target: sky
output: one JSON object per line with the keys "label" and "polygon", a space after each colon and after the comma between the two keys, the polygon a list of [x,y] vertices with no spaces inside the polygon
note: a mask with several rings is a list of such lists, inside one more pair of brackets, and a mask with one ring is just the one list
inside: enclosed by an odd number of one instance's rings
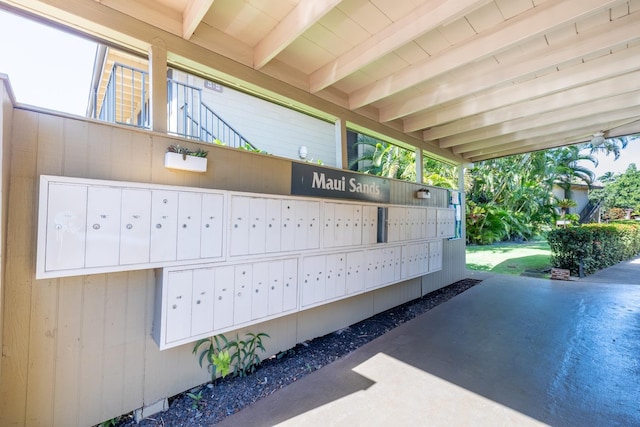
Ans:
{"label": "sky", "polygon": [[[92,70],[96,48],[95,43],[0,10],[0,73],[8,74],[17,102],[79,115],[85,115],[89,94]],[[612,155],[597,154],[598,166],[593,168],[597,178],[608,172],[623,173],[630,163],[635,163],[640,169],[640,139],[629,142],[627,148],[622,151],[619,159],[615,162]]]}
{"label": "sky", "polygon": [[0,73],[8,75],[17,102],[74,114],[85,115],[89,94],[92,71],[96,48],[96,43],[78,37],[15,15],[0,9]]}

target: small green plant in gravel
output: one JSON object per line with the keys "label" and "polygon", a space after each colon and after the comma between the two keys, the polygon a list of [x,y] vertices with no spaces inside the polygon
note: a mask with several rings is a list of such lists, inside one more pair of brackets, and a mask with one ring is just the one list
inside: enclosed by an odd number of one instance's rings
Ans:
{"label": "small green plant in gravel", "polygon": [[234,366],[234,375],[243,377],[254,372],[260,361],[258,350],[265,352],[266,350],[263,343],[263,338],[269,338],[269,335],[265,333],[248,333],[242,341],[236,334],[236,340],[230,341],[223,335],[218,335],[197,341],[193,350],[193,354],[197,354],[200,350],[199,363],[202,368],[205,357],[208,364],[208,370],[211,374],[212,382],[214,382],[218,374],[223,378],[229,374],[232,366]]}
{"label": "small green plant in gravel", "polygon": [[208,370],[211,374],[212,382],[214,382],[219,372],[223,378],[229,373],[231,364],[231,356],[229,352],[229,344],[230,344],[224,335],[218,335],[203,339],[196,342],[193,350],[193,354],[197,354],[200,349],[202,348],[199,358],[199,363],[202,368],[205,357],[208,363]]}
{"label": "small green plant in gravel", "polygon": [[231,358],[232,362],[235,362],[235,374],[242,377],[247,375],[253,373],[260,362],[260,358],[256,351],[260,350],[264,353],[266,350],[263,344],[263,338],[269,338],[269,335],[265,333],[260,333],[256,334],[252,333],[247,333],[245,340],[240,340],[238,336],[236,336],[236,341],[229,342],[229,347],[233,349]]}
{"label": "small green plant in gravel", "polygon": [[201,389],[200,391],[196,393],[192,392],[187,392],[187,396],[192,399],[192,409],[194,410],[198,409],[200,404],[203,397],[203,392]]}

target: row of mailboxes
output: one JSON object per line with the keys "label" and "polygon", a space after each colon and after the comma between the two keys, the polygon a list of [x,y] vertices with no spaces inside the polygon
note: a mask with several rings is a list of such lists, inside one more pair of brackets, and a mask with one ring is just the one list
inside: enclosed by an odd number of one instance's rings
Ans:
{"label": "row of mailboxes", "polygon": [[53,182],[40,189],[46,193],[47,204],[41,205],[40,235],[44,237],[44,242],[39,242],[39,272],[43,274],[59,271],[124,266],[182,260],[209,259],[221,258],[223,254],[223,216],[224,198],[223,194],[122,187]]}
{"label": "row of mailboxes", "polygon": [[161,299],[157,302],[154,336],[161,350],[242,326],[250,322],[260,321],[289,312],[295,311],[298,306],[298,278],[297,259],[286,259],[260,262],[249,264],[184,268],[174,267],[165,269],[157,294]]}
{"label": "row of mailboxes", "polygon": [[364,245],[374,244],[378,242],[377,232],[378,206],[325,202],[323,205],[323,238],[324,247],[338,247]]}
{"label": "row of mailboxes", "polygon": [[387,208],[386,216],[386,241],[390,243],[423,239],[447,238],[455,236],[455,213],[453,209],[446,208],[420,207],[400,207],[394,206]]}
{"label": "row of mailboxes", "polygon": [[301,306],[305,308],[314,305],[326,302],[362,291],[365,283],[364,250],[346,253],[337,253],[304,257],[303,264],[301,290]]}

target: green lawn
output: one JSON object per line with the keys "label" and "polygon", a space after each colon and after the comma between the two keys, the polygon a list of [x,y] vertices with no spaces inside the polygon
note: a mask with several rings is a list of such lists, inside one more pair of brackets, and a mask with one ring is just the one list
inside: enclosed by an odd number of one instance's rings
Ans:
{"label": "green lawn", "polygon": [[541,242],[509,243],[502,243],[490,245],[477,245],[467,246],[466,255],[467,268],[471,270],[486,271],[502,274],[510,274],[519,275],[525,271],[529,271],[542,272],[551,268],[550,261],[551,251],[546,241]]}

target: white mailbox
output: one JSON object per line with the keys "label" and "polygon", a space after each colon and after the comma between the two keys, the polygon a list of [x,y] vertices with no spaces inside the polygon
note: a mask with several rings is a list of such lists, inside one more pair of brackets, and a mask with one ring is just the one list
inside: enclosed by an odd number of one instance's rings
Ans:
{"label": "white mailbox", "polygon": [[267,199],[266,202],[266,242],[265,249],[267,253],[272,253],[281,251],[281,234],[282,222],[281,218],[282,202],[280,199]]}
{"label": "white mailbox", "polygon": [[298,305],[298,259],[288,259],[283,261],[283,275],[284,279],[283,302],[283,311],[289,311],[297,309]]}
{"label": "white mailbox", "polygon": [[431,272],[438,271],[442,269],[442,256],[443,244],[442,240],[435,241],[429,242],[429,264],[428,271]]}
{"label": "white mailbox", "polygon": [[249,254],[262,254],[266,252],[266,199],[262,198],[250,198],[249,215]]}
{"label": "white mailbox", "polygon": [[283,312],[284,296],[284,266],[283,261],[270,261],[268,267],[268,305],[267,303],[268,311],[268,315],[277,314]]}
{"label": "white mailbox", "polygon": [[193,274],[191,270],[173,272],[169,274],[166,286],[165,313],[166,311],[165,336],[165,340],[168,344],[191,336],[191,326],[192,288]]}
{"label": "white mailbox", "polygon": [[293,200],[282,200],[281,207],[281,251],[290,251],[295,249],[296,221],[296,205]]}
{"label": "white mailbox", "polygon": [[360,292],[364,289],[364,278],[365,274],[364,261],[364,251],[358,251],[356,252],[351,252],[346,254],[346,294],[350,294]]}
{"label": "white mailbox", "polygon": [[202,204],[202,195],[194,192],[181,192],[178,194],[177,233],[177,260],[187,260],[200,258],[201,236]]}
{"label": "white mailbox", "polygon": [[233,325],[234,321],[234,267],[230,266],[215,268],[214,299],[214,310],[213,308],[214,329],[219,330]]}
{"label": "white mailbox", "polygon": [[84,267],[84,258],[86,229],[87,187],[82,185],[50,183],[47,189],[49,203],[46,212],[46,244],[44,253],[46,271],[59,270],[80,269]]}
{"label": "white mailbox", "polygon": [[245,255],[249,253],[249,240],[250,218],[250,210],[251,198],[242,196],[233,196],[231,199],[231,211],[229,241],[230,255],[234,256],[239,255]]}
{"label": "white mailbox", "polygon": [[437,209],[429,207],[426,213],[427,217],[426,218],[426,233],[425,237],[428,239],[433,239],[437,237]]}
{"label": "white mailbox", "polygon": [[88,189],[86,246],[85,251],[85,267],[115,266],[119,264],[121,205],[121,189],[110,187],[90,187]]}
{"label": "white mailbox", "polygon": [[301,287],[302,299],[302,306],[304,307],[315,304],[324,300],[325,296],[325,279],[326,255],[318,255],[316,256],[305,257],[303,263],[303,274]]}
{"label": "white mailbox", "polygon": [[326,255],[326,274],[325,295],[326,299],[332,299],[344,296],[346,292],[346,257],[344,253],[335,253]]}
{"label": "white mailbox", "polygon": [[253,281],[252,270],[251,264],[242,264],[234,267],[234,324],[241,324],[251,320],[251,308]]}
{"label": "white mailbox", "polygon": [[267,316],[268,312],[268,262],[259,262],[253,264],[253,275],[252,298],[252,320],[259,319]]}
{"label": "white mailbox", "polygon": [[178,191],[156,190],[152,190],[151,209],[151,235],[150,262],[176,261],[178,199]]}
{"label": "white mailbox", "polygon": [[215,274],[212,268],[201,269],[193,270],[192,295],[191,308],[192,306],[191,321],[191,335],[197,335],[209,333],[214,330],[214,290]]}
{"label": "white mailbox", "polygon": [[223,220],[224,196],[221,194],[202,194],[202,201],[200,251],[201,258],[218,258],[223,256]]}
{"label": "white mailbox", "polygon": [[150,251],[151,201],[151,190],[123,188],[121,197],[122,203],[120,238],[120,265],[139,264],[144,264],[149,262]]}

